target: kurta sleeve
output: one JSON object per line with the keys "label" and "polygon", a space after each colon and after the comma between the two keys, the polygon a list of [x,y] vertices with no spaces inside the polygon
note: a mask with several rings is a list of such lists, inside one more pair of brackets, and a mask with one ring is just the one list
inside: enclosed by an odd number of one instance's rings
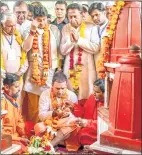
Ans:
{"label": "kurta sleeve", "polygon": [[100,46],[100,39],[98,33],[98,28],[95,26],[93,26],[91,31],[91,35],[90,40],[88,39],[84,39],[86,38],[79,37],[79,39],[77,43],[85,52],[92,54],[97,54],[99,52]]}
{"label": "kurta sleeve", "polygon": [[48,93],[50,92],[47,93],[48,90],[47,90],[45,91],[41,94],[41,95],[39,99],[39,117],[40,121],[45,121],[46,119],[50,119],[52,116],[53,111],[50,110],[50,97]]}
{"label": "kurta sleeve", "polygon": [[24,74],[27,70],[29,66],[28,60],[26,59],[24,64],[20,67],[19,71],[23,73]]}
{"label": "kurta sleeve", "polygon": [[61,36],[62,36],[60,47],[60,50],[62,55],[66,55],[70,53],[71,49],[75,46],[75,43],[71,42],[69,34],[69,31],[68,24],[64,26],[62,30]]}

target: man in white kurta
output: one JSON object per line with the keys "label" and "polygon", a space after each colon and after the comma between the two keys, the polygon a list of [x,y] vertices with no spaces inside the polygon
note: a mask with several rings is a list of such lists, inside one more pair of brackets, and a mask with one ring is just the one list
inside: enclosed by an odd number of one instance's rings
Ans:
{"label": "man in white kurta", "polygon": [[95,81],[96,77],[96,71],[94,61],[94,54],[97,54],[99,51],[99,40],[98,31],[97,27],[92,24],[85,24],[85,29],[82,30],[85,32],[83,32],[85,36],[83,37],[80,36],[81,26],[83,20],[82,15],[82,6],[76,3],[72,3],[74,4],[69,5],[67,9],[68,18],[70,23],[64,26],[62,32],[62,36],[60,49],[62,54],[66,56],[65,61],[64,68],[64,72],[67,76],[69,78],[70,58],[70,53],[73,48],[75,48],[73,56],[74,62],[74,66],[77,64],[78,60],[79,47],[83,50],[82,53],[82,63],[83,65],[79,81],[79,92],[78,96],[79,100],[86,99],[87,99],[92,92],[93,90],[93,82]]}
{"label": "man in white kurta", "polygon": [[[25,62],[23,65],[21,65],[20,60],[22,55],[21,52],[22,48],[21,47],[16,39],[16,36],[14,34],[16,22],[16,18],[14,14],[12,12],[8,11],[3,14],[3,17],[1,21],[2,23],[2,27],[1,44],[1,61],[3,61],[4,65],[4,70],[9,73],[14,73],[18,75],[19,76],[21,76],[27,71],[28,67],[28,62],[26,59]],[[21,109],[22,105],[23,97],[22,98],[23,80],[21,80],[21,86],[20,84],[21,90],[18,99],[18,103]]]}
{"label": "man in white kurta", "polygon": [[37,45],[39,50],[38,53],[38,65],[40,74],[42,77],[43,71],[43,46],[43,39],[44,29],[47,24],[47,18],[46,13],[47,15],[47,10],[42,6],[41,6],[34,8],[39,10],[39,14],[35,14],[34,20],[32,23],[30,31],[31,32],[26,35],[25,34],[25,39],[23,47],[28,53],[29,68],[26,76],[25,81],[24,89],[27,93],[28,97],[28,119],[36,123],[38,122],[38,107],[39,97],[42,92],[48,88],[52,87],[51,86],[53,76],[56,68],[58,68],[58,58],[57,60],[58,52],[58,48],[60,40],[60,32],[56,26],[52,25],[48,25],[48,28],[50,36],[49,44],[50,48],[50,55],[49,60],[50,65],[48,69],[48,77],[46,82],[43,86],[39,86],[38,84],[31,81],[32,77],[33,63],[32,46],[34,37],[34,33],[38,33],[38,45]]}
{"label": "man in white kurta", "polygon": [[[49,120],[55,119],[54,118],[55,116],[59,117],[57,113],[58,109],[62,109],[61,110],[63,114],[61,114],[66,117],[60,118],[57,124],[58,128],[57,135],[51,142],[52,145],[54,146],[58,144],[61,141],[67,138],[67,136],[69,136],[71,132],[75,130],[77,126],[76,125],[72,125],[71,122],[76,120],[75,116],[69,110],[67,113],[66,109],[65,105],[71,106],[73,109],[74,104],[78,102],[77,97],[74,92],[71,91],[67,89],[67,78],[63,73],[62,71],[58,71],[60,72],[56,72],[53,78],[52,84],[52,88],[50,89],[48,89],[43,92],[42,93],[39,100],[39,115],[40,121],[46,122],[44,121]],[[36,128],[40,128],[40,123],[36,125]],[[65,116],[66,114],[69,116]],[[63,108],[64,106],[65,108]]]}

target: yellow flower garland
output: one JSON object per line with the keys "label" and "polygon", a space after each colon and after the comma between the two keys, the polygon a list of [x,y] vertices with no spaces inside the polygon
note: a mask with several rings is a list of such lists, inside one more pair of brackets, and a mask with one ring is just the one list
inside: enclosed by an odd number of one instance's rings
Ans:
{"label": "yellow flower garland", "polygon": [[21,55],[20,64],[20,68],[23,64],[24,66],[25,61],[27,57],[25,50],[23,50],[22,46],[23,40],[18,30],[15,30],[14,34],[16,38],[16,40],[21,47]]}
{"label": "yellow flower garland", "polygon": [[[71,82],[73,88],[76,94],[78,94],[79,88],[80,75],[82,71],[82,65],[78,64],[77,63],[76,68],[72,69],[69,70],[69,72],[70,78],[69,78]],[[80,27],[80,31],[79,34],[80,32],[80,37],[85,38],[86,23],[84,22],[83,21]]]}
{"label": "yellow flower garland", "polygon": [[125,3],[124,1],[118,1],[116,2],[115,3],[115,4],[112,9],[112,16],[108,26],[107,25],[107,30],[106,30],[108,34],[108,36],[104,36],[103,38],[103,42],[102,46],[103,45],[101,49],[101,55],[100,55],[98,60],[97,61],[96,65],[96,69],[98,76],[98,78],[103,79],[105,78],[105,72],[104,74],[105,70],[104,63],[107,62],[108,62],[109,53],[112,43],[113,37],[117,24],[118,18],[121,12],[122,7],[126,4]]}

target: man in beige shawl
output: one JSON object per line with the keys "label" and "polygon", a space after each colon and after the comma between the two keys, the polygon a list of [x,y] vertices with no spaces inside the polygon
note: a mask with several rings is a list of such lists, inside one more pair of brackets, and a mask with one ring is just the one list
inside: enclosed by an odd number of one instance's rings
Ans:
{"label": "man in beige shawl", "polygon": [[[69,72],[71,69],[76,67],[76,64],[80,64],[82,65],[79,79],[77,81],[73,81],[79,88],[78,92],[78,96],[79,100],[87,99],[92,92],[93,90],[93,82],[95,81],[96,77],[96,73],[95,64],[93,58],[95,53],[96,55],[99,51],[99,40],[98,31],[97,27],[92,24],[83,23],[82,8],[82,6],[76,3],[75,3],[68,5],[67,11],[67,15],[70,23],[64,26],[62,32],[62,36],[60,48],[62,54],[66,56],[65,60],[64,69],[64,73],[66,74],[69,79],[69,87],[72,91],[73,89],[73,84],[70,79],[71,79]],[[72,76],[77,75],[76,71]]]}

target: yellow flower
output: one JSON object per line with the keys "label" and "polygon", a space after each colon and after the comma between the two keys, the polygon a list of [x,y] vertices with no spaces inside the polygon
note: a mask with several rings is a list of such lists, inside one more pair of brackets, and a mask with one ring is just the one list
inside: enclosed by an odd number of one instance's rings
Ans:
{"label": "yellow flower", "polygon": [[75,70],[69,70],[69,75],[74,75],[75,74]]}
{"label": "yellow flower", "polygon": [[82,70],[82,65],[76,65],[76,72],[81,72]]}
{"label": "yellow flower", "polygon": [[81,72],[76,72],[75,78],[78,80],[80,80]]}
{"label": "yellow flower", "polygon": [[122,7],[126,4],[125,3],[124,1],[119,1],[115,3],[117,4],[117,5]]}

